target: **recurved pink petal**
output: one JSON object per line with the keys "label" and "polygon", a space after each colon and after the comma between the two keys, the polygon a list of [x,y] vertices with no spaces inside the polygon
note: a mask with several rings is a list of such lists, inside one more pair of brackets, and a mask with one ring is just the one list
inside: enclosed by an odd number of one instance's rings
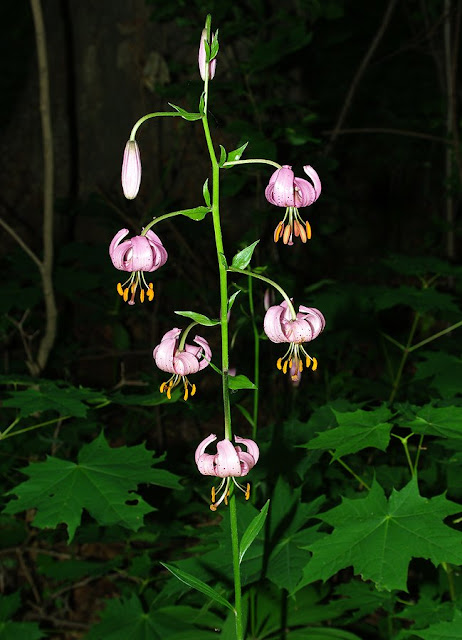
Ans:
{"label": "recurved pink petal", "polygon": [[248,453],[252,456],[254,460],[254,464],[256,464],[259,458],[259,448],[253,440],[240,437],[236,435],[234,438],[235,442],[244,444],[247,448]]}
{"label": "recurved pink petal", "polygon": [[309,206],[316,200],[316,195],[315,190],[311,184],[306,180],[302,178],[294,178],[295,200],[295,206],[300,207],[298,208]]}
{"label": "recurved pink petal", "polygon": [[265,315],[264,322],[264,331],[270,340],[275,343],[288,342],[282,326],[282,319],[286,310],[280,305],[276,305],[269,308]]}
{"label": "recurved pink petal", "polygon": [[179,328],[173,328],[164,334],[161,340],[161,342],[165,340],[169,340],[170,339],[179,337],[181,333],[181,329]]}
{"label": "recurved pink petal", "polygon": [[278,174],[272,186],[271,200],[270,201],[277,206],[283,207],[296,206],[294,198],[294,174],[290,166],[285,165],[280,169],[278,170]]}
{"label": "recurved pink petal", "polygon": [[201,347],[201,353],[202,357],[199,360],[199,370],[203,369],[210,363],[212,355],[211,349],[207,341],[203,338],[197,335],[196,335],[193,341]]}
{"label": "recurved pink petal", "polygon": [[163,245],[159,237],[152,231],[149,229],[146,235],[152,249],[153,257],[153,263],[151,269],[148,270],[153,271],[164,265],[168,258],[168,254]]}
{"label": "recurved pink petal", "polygon": [[151,271],[153,264],[153,251],[148,239],[144,236],[134,236],[131,240],[133,250],[131,254],[131,258],[130,271]]}
{"label": "recurved pink petal", "polygon": [[163,339],[159,345],[157,345],[153,351],[153,355],[155,362],[159,369],[171,373],[176,373],[174,366],[174,354],[176,350],[177,342],[176,338],[171,339]]}
{"label": "recurved pink petal", "polygon": [[199,472],[204,475],[216,476],[215,461],[215,455],[207,454],[203,453],[196,462]]}
{"label": "recurved pink petal", "polygon": [[314,169],[314,168],[309,165],[305,165],[303,168],[305,172],[311,179],[313,183],[315,191],[315,199],[316,201],[319,197],[321,193],[321,182],[319,177],[317,173]]}
{"label": "recurved pink petal", "polygon": [[112,258],[112,253],[113,251],[117,246],[120,242],[122,238],[126,236],[129,232],[129,230],[127,229],[120,229],[115,235],[110,243],[109,252]]}
{"label": "recurved pink petal", "polygon": [[113,248],[111,255],[112,263],[117,269],[127,271],[131,271],[131,257],[132,245],[131,240],[126,240]]}
{"label": "recurved pink petal", "polygon": [[175,374],[186,376],[199,371],[199,363],[196,357],[190,353],[185,351],[181,351],[174,355],[173,362],[173,366]]}
{"label": "recurved pink petal", "polygon": [[305,307],[301,305],[299,308],[299,313],[297,313],[297,318],[302,318],[308,320],[312,326],[314,331],[314,338],[318,336],[325,328],[325,319],[322,313],[318,309]]}
{"label": "recurved pink petal", "polygon": [[217,438],[216,434],[210,434],[210,435],[200,442],[196,449],[195,454],[195,458],[196,464],[197,464],[199,457],[204,453],[206,448],[209,444],[217,439]]}
{"label": "recurved pink petal", "polygon": [[216,475],[219,477],[240,476],[241,467],[237,452],[234,446],[228,439],[217,442],[217,449],[218,453],[215,459],[216,471]]}
{"label": "recurved pink petal", "polygon": [[301,343],[311,341],[314,333],[313,328],[307,320],[295,320],[288,322],[285,326],[285,332],[287,337],[287,341],[297,343]]}
{"label": "recurved pink petal", "polygon": [[129,140],[126,144],[123,157],[123,161],[121,179],[124,194],[127,199],[134,199],[139,190],[142,172],[140,154],[138,145],[135,140]]}

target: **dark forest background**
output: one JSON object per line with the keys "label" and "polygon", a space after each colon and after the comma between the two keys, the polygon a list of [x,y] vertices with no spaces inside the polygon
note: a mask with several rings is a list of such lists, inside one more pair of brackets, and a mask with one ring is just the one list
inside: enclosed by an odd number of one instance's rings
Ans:
{"label": "dark forest background", "polygon": [[[151,350],[171,327],[176,309],[190,309],[215,318],[218,307],[218,278],[211,220],[198,222],[179,216],[156,227],[170,258],[164,267],[153,274],[155,302],[128,308],[115,291],[120,277],[109,260],[108,245],[116,232],[126,226],[135,236],[153,216],[203,204],[202,185],[211,172],[201,124],[176,118],[154,119],[143,125],[137,136],[144,165],[139,197],[127,202],[120,186],[121,155],[133,125],[144,113],[169,110],[168,102],[196,112],[202,86],[197,66],[197,49],[206,14],[211,13],[221,41],[215,78],[211,84],[209,111],[214,142],[231,151],[248,141],[245,158],[266,158],[291,165],[298,177],[307,163],[318,171],[324,188],[320,200],[304,213],[314,229],[311,242],[290,247],[273,243],[273,232],[281,213],[263,197],[272,169],[259,164],[222,171],[222,217],[226,252],[231,256],[260,237],[252,264],[285,286],[297,303],[322,309],[328,325],[315,347],[320,369],[295,388],[274,368],[278,352],[267,340],[261,344],[260,425],[267,443],[269,485],[276,483],[274,426],[292,433],[295,422],[303,425],[320,405],[346,400],[359,406],[387,402],[399,356],[383,336],[385,332],[404,344],[417,313],[420,320],[413,339],[417,342],[461,320],[461,185],[462,181],[460,52],[461,0],[246,0],[171,0],[43,0],[49,62],[55,172],[54,280],[58,312],[58,335],[40,383],[29,377],[25,346],[34,354],[43,331],[44,307],[39,272],[15,239],[2,228],[2,277],[0,303],[1,375],[4,400],[20,381],[63,389],[90,389],[109,401],[101,410],[73,416],[72,421],[3,441],[0,456],[5,492],[23,479],[18,469],[49,454],[74,459],[79,448],[96,437],[102,426],[112,446],[145,444],[159,455],[167,452],[168,469],[189,478],[197,474],[190,458],[199,439],[221,430],[220,377],[208,369],[194,402],[159,402],[157,389],[165,376],[154,367]],[[0,4],[0,157],[0,215],[38,256],[42,251],[43,175],[36,50],[30,3],[21,0]],[[66,614],[46,599],[55,578],[24,550],[36,543],[27,514],[21,520],[0,516],[5,543],[4,594],[23,588],[21,615],[52,629],[51,635],[81,637],[98,618],[104,598],[128,593],[108,576],[65,591]],[[438,379],[440,396],[460,394],[462,340],[456,330],[440,339],[437,355],[409,359],[403,369],[403,384],[392,393],[400,402],[428,402],[436,395],[428,380]],[[184,496],[171,504],[163,489],[146,488],[147,499],[160,507],[155,531],[133,547],[145,561],[180,548],[172,522],[182,518],[192,528],[202,521]],[[244,280],[242,294],[231,313],[231,367],[253,379],[253,340]],[[126,541],[118,529],[101,531],[87,522],[77,540],[79,561],[112,561]],[[44,404],[20,415],[26,427],[67,412]],[[58,529],[37,541],[41,548],[70,552]],[[446,476],[426,475],[433,495],[447,488]],[[253,285],[256,317],[262,324],[264,289]],[[363,626],[361,638],[376,638],[382,615]],[[251,411],[252,391],[237,391],[233,402]],[[250,433],[244,410],[235,410],[236,433]],[[206,488],[195,479],[186,498],[198,501]],[[206,335],[219,362],[219,334],[210,330]],[[329,496],[337,498],[341,480],[331,471]],[[453,472],[452,500],[462,498],[462,484]],[[21,548],[32,575],[31,579],[11,549]],[[293,460],[283,448],[283,466],[290,482]],[[310,480],[314,491],[326,489],[319,470]],[[13,420],[12,403],[1,409],[5,426]],[[393,472],[383,470],[383,482],[391,489]],[[132,575],[143,575],[137,564]]]}

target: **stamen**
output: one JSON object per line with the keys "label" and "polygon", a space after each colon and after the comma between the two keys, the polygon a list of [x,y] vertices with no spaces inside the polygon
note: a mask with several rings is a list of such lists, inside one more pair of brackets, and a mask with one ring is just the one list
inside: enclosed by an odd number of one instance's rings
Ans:
{"label": "stamen", "polygon": [[124,292],[121,284],[120,281],[117,285],[117,291],[120,296],[123,296],[124,294]]}
{"label": "stamen", "polygon": [[194,384],[192,384],[191,391],[191,396],[194,396],[196,392],[196,385]]}
{"label": "stamen", "polygon": [[154,297],[153,283],[150,283],[148,288],[147,291],[147,296],[149,301],[152,301]]}
{"label": "stamen", "polygon": [[128,286],[123,292],[123,298],[124,302],[127,302],[128,298],[129,291]]}
{"label": "stamen", "polygon": [[280,371],[282,368],[282,357],[277,360],[277,367]]}
{"label": "stamen", "polygon": [[184,392],[184,401],[187,401],[188,397],[188,386],[186,382],[185,381],[184,387],[185,391]]}
{"label": "stamen", "polygon": [[307,235],[305,230],[303,226],[301,225],[299,225],[299,230],[300,238],[303,243],[306,243],[307,241]]}
{"label": "stamen", "polygon": [[227,490],[225,489],[224,501],[226,506],[228,506],[228,498],[230,494],[229,490]]}
{"label": "stamen", "polygon": [[167,387],[167,382],[162,382],[162,384],[160,386],[160,392],[162,393],[164,392],[166,387]]}
{"label": "stamen", "polygon": [[297,238],[300,234],[301,227],[300,226],[299,222],[296,220],[295,219],[293,225],[294,229],[294,233]]}
{"label": "stamen", "polygon": [[290,239],[290,237],[292,232],[292,228],[290,224],[288,224],[285,229],[283,235],[283,243],[287,245]]}
{"label": "stamen", "polygon": [[308,221],[307,220],[305,224],[306,228],[306,231],[307,239],[311,239],[312,233],[311,227]]}
{"label": "stamen", "polygon": [[316,370],[318,365],[317,360],[316,358],[312,358],[313,363],[312,366],[312,370],[314,371]]}
{"label": "stamen", "polygon": [[277,226],[274,232],[274,242],[278,242],[278,241],[282,234],[284,229],[284,225],[283,221],[280,221]]}
{"label": "stamen", "polygon": [[215,487],[212,486],[211,493],[211,501],[214,503],[216,500]]}
{"label": "stamen", "polygon": [[306,367],[309,368],[311,363],[311,359],[307,354],[306,359]]}
{"label": "stamen", "polygon": [[141,289],[140,294],[140,299],[141,303],[144,303],[145,296],[145,292],[144,289]]}
{"label": "stamen", "polygon": [[293,361],[291,357],[289,360],[289,367],[292,368]]}
{"label": "stamen", "polygon": [[250,484],[248,483],[247,482],[245,494],[245,498],[247,501],[250,497]]}
{"label": "stamen", "polygon": [[282,370],[285,375],[287,373],[288,365],[288,361],[285,361],[283,367],[283,369]]}
{"label": "stamen", "polygon": [[134,294],[136,290],[137,284],[137,282],[133,282],[131,285],[131,290],[132,294]]}
{"label": "stamen", "polygon": [[171,397],[171,393],[172,387],[173,386],[169,385],[166,392],[167,397],[170,401]]}
{"label": "stamen", "polygon": [[299,367],[299,369],[300,374],[303,370],[303,363],[301,359],[299,362],[298,369]]}
{"label": "stamen", "polygon": [[217,509],[217,505],[213,504],[210,505],[210,510],[214,511],[214,513]]}

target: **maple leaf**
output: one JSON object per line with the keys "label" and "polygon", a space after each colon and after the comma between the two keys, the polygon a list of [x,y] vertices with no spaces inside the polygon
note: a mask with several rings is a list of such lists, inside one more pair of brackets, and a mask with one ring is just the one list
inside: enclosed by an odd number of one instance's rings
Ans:
{"label": "maple leaf", "polygon": [[334,449],[334,460],[346,455],[357,452],[368,447],[374,447],[385,451],[389,443],[391,430],[393,425],[389,421],[392,415],[388,408],[383,406],[371,411],[358,410],[351,412],[341,412],[333,410],[339,426],[319,434],[304,446],[309,449]]}
{"label": "maple leaf", "polygon": [[153,452],[146,450],[144,445],[129,447],[110,448],[102,432],[93,442],[81,448],[77,463],[48,456],[45,462],[32,463],[21,471],[30,478],[7,493],[15,494],[19,499],[10,501],[3,512],[12,514],[32,508],[37,510],[33,524],[40,528],[54,528],[61,523],[67,524],[69,541],[73,539],[75,532],[81,521],[82,512],[84,508],[102,525],[112,525],[117,524],[136,531],[143,525],[143,519],[145,514],[155,510],[134,492],[139,483],[150,483],[173,488],[180,488],[178,477],[164,470],[153,469],[152,465],[162,460],[153,458]]}
{"label": "maple leaf", "polygon": [[462,534],[444,524],[444,518],[461,510],[461,506],[448,500],[442,495],[429,499],[420,496],[416,479],[412,479],[401,491],[393,491],[388,501],[381,486],[375,481],[367,497],[363,499],[343,499],[342,504],[316,517],[334,527],[334,532],[306,547],[313,553],[311,561],[306,565],[301,582],[297,586],[296,590],[318,579],[326,580],[340,570],[350,566],[366,580],[374,580],[378,589],[394,590],[407,590],[407,576],[410,560],[415,557],[429,559],[436,566],[443,562],[462,564]]}
{"label": "maple leaf", "polygon": [[441,622],[434,624],[423,630],[416,630],[412,629],[413,634],[424,640],[462,640],[462,611],[456,610],[452,621],[448,622]]}

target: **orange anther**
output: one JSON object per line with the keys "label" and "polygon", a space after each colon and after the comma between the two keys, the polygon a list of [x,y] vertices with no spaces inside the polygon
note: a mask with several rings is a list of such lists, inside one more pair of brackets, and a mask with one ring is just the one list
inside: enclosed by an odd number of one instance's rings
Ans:
{"label": "orange anther", "polygon": [[274,232],[274,242],[277,242],[283,233],[284,225],[283,221],[280,221],[277,226]]}
{"label": "orange anther", "polygon": [[285,361],[283,367],[283,369],[282,370],[285,375],[287,373],[288,365],[288,361]]}
{"label": "orange anther", "polygon": [[144,289],[141,289],[140,294],[140,299],[141,303],[143,303],[145,298],[145,293]]}
{"label": "orange anther", "polygon": [[280,371],[282,368],[282,358],[279,358],[277,361],[277,367]]}
{"label": "orange anther", "polygon": [[298,221],[296,220],[295,219],[293,223],[294,233],[297,238],[300,234],[301,227]]}
{"label": "orange anther", "polygon": [[117,291],[120,296],[123,296],[124,294],[124,292],[121,284],[120,281],[117,285]]}
{"label": "orange anther", "polygon": [[306,231],[307,239],[311,239],[312,233],[311,227],[308,221],[305,223],[306,229]]}
{"label": "orange anther", "polygon": [[187,401],[189,393],[188,395],[188,389],[187,384],[185,384],[184,389],[185,389],[184,394],[184,400]]}
{"label": "orange anther", "polygon": [[154,299],[154,291],[152,287],[152,283],[151,283],[146,293],[148,300],[151,301]]}
{"label": "orange anther", "polygon": [[213,503],[216,501],[215,487],[212,487],[211,492],[211,499]]}
{"label": "orange anther", "polygon": [[162,393],[164,392],[167,385],[167,382],[163,382],[160,386],[160,392]]}
{"label": "orange anther", "polygon": [[292,228],[290,224],[289,224],[285,227],[283,235],[283,242],[284,244],[288,244],[289,241],[291,236],[292,230]]}
{"label": "orange anther", "polygon": [[299,230],[300,238],[303,243],[306,243],[307,241],[307,235],[305,229],[302,225],[299,225]]}
{"label": "orange anther", "polygon": [[171,391],[172,387],[170,385],[167,389],[166,394],[168,399],[170,400],[171,398]]}
{"label": "orange anther", "polygon": [[314,371],[316,370],[318,365],[317,360],[316,358],[312,358],[312,362],[313,362],[312,366],[312,370]]}
{"label": "orange anther", "polygon": [[194,384],[192,384],[191,391],[191,396],[194,396],[196,392],[196,385]]}
{"label": "orange anther", "polygon": [[301,360],[300,359],[298,367],[299,369],[300,374],[303,370],[303,364]]}
{"label": "orange anther", "polygon": [[126,303],[128,299],[129,290],[127,287],[123,292],[123,299]]}
{"label": "orange anther", "polygon": [[248,500],[250,496],[250,485],[251,484],[247,483],[245,494],[245,499]]}

